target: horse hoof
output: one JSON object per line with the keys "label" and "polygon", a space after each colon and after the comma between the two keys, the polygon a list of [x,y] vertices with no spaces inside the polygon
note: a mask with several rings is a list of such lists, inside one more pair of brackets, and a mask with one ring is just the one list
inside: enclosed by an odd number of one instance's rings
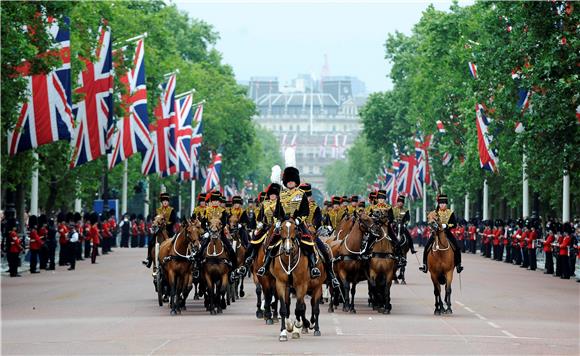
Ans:
{"label": "horse hoof", "polygon": [[273,325],[274,323],[273,319],[267,319],[266,321],[266,325]]}
{"label": "horse hoof", "polygon": [[445,314],[453,314],[452,309],[451,308],[447,308],[449,309],[445,310]]}
{"label": "horse hoof", "polygon": [[373,308],[373,310],[377,310],[379,314],[380,312],[381,314],[385,312],[385,309],[383,308],[378,308],[378,310],[375,308]]}
{"label": "horse hoof", "polygon": [[292,335],[292,339],[299,339],[300,337],[300,332],[293,332]]}
{"label": "horse hoof", "polygon": [[284,330],[280,333],[279,340],[280,341],[288,341],[287,332],[288,331]]}
{"label": "horse hoof", "polygon": [[245,292],[244,291],[240,291],[239,296],[243,298],[245,296]]}
{"label": "horse hoof", "polygon": [[441,310],[438,309],[434,311],[434,315],[441,315]]}
{"label": "horse hoof", "polygon": [[404,280],[403,279],[400,283],[403,285],[406,285],[406,281]]}
{"label": "horse hoof", "polygon": [[321,336],[321,334],[320,330],[315,330],[314,332],[314,336]]}
{"label": "horse hoof", "polygon": [[351,309],[349,312],[352,314],[356,314],[356,310],[355,309]]}
{"label": "horse hoof", "polygon": [[309,332],[308,328],[307,327],[303,327],[305,328],[302,328],[302,334],[308,334]]}
{"label": "horse hoof", "polygon": [[393,282],[395,283],[393,284],[399,284],[399,282],[396,278]]}
{"label": "horse hoof", "polygon": [[256,317],[257,319],[261,319],[265,316],[264,315],[263,311],[259,310],[257,311],[256,312]]}
{"label": "horse hoof", "polygon": [[173,316],[177,314],[178,313],[174,310],[171,310],[170,312],[171,313],[169,314]]}

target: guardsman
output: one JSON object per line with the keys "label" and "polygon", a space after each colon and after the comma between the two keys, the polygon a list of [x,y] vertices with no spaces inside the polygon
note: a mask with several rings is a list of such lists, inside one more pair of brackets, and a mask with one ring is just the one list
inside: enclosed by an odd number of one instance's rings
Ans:
{"label": "guardsman", "polygon": [[[263,240],[268,237],[266,234],[271,226],[275,223],[275,213],[277,208],[281,186],[276,183],[271,183],[267,188],[265,192],[260,192],[257,199],[260,205],[260,210],[257,215],[257,221],[258,221],[254,237],[250,242],[248,249],[246,249],[244,266],[240,267],[239,275],[244,275],[247,267],[253,262],[257,251],[257,245],[263,242]],[[278,240],[279,234],[275,230],[269,245],[274,246],[273,240]],[[264,274],[266,270],[264,267]]]}
{"label": "guardsman", "polygon": [[493,238],[492,236],[493,254],[493,260],[498,261],[502,259],[499,256],[500,240],[502,232],[502,230],[500,226],[500,220],[496,219],[494,228],[493,228],[492,232]]}
{"label": "guardsman", "polygon": [[554,274],[553,256],[552,251],[552,245],[555,241],[555,238],[553,230],[553,223],[548,223],[546,227],[547,231],[547,236],[543,244],[543,250],[545,254],[545,269],[544,274]]}
{"label": "guardsman", "polygon": [[18,273],[18,267],[20,260],[20,254],[24,249],[18,236],[17,231],[17,226],[16,219],[10,218],[7,224],[9,233],[8,240],[9,241],[7,251],[7,261],[8,259],[10,277],[18,277],[22,276]]}
{"label": "guardsman", "polygon": [[241,196],[232,196],[232,206],[230,210],[230,216],[236,216],[238,222],[238,226],[243,246],[247,246],[249,242],[248,235],[246,228],[249,223],[249,218],[244,208],[243,210],[243,200]]}
{"label": "guardsman", "polygon": [[508,220],[508,224],[504,226],[504,232],[502,236],[502,256],[503,254],[503,250],[505,250],[506,257],[504,261],[506,263],[510,263],[511,261],[511,249],[509,244],[510,238],[510,234],[512,230],[510,224],[513,224]]}
{"label": "guardsman", "polygon": [[466,252],[465,239],[465,229],[466,221],[464,220],[462,220],[457,228],[458,241],[461,249],[461,252],[464,253]]}
{"label": "guardsman", "polygon": [[143,215],[139,213],[137,222],[138,228],[138,246],[140,247],[144,247],[146,243],[146,227]]}
{"label": "guardsman", "polygon": [[522,238],[523,231],[522,230],[523,222],[521,219],[516,222],[515,231],[515,232],[512,236],[512,255],[513,263],[519,266],[522,262],[522,255],[520,247],[520,241]]}
{"label": "guardsman", "polygon": [[469,250],[472,254],[476,254],[477,233],[477,229],[473,221],[470,221],[468,229],[469,243],[470,243]]}
{"label": "guardsman", "polygon": [[89,213],[85,213],[83,217],[83,228],[84,258],[88,259],[90,258],[91,250],[91,242],[89,236],[90,226],[91,228],[90,221],[90,215]]}
{"label": "guardsman", "polygon": [[529,222],[530,221],[526,220],[520,240],[520,248],[522,256],[522,264],[519,266],[522,268],[526,268],[526,270],[529,266],[529,256],[527,246],[528,246],[529,230]]}
{"label": "guardsman", "polygon": [[[482,235],[482,255],[486,258],[490,258],[491,256],[491,241],[493,237],[493,235],[490,222],[488,220],[484,221],[484,229]],[[489,256],[488,254],[489,251]]]}
{"label": "guardsman", "polygon": [[573,233],[571,226],[569,222],[564,222],[562,225],[562,240],[559,246],[559,256],[561,267],[561,274],[560,278],[565,279],[570,279],[571,273],[570,268],[569,253],[569,249],[572,244],[572,238],[571,234]]}
{"label": "guardsman", "polygon": [[528,236],[528,245],[527,245],[529,260],[529,269],[533,271],[537,269],[536,248],[536,240],[538,239],[538,235],[535,227],[532,222]]}
{"label": "guardsman", "polygon": [[347,210],[349,215],[353,215],[353,213],[357,210],[359,199],[360,198],[356,195],[352,195],[350,198],[350,205],[348,205]]}
{"label": "guardsman", "polygon": [[248,205],[246,209],[245,210],[246,215],[248,219],[247,228],[250,233],[254,230],[256,229],[257,221],[257,213],[256,211],[257,199],[249,198],[248,199]]}
{"label": "guardsman", "polygon": [[[131,236],[130,241],[130,247],[135,249],[138,245],[138,238],[139,234],[138,227],[137,218],[136,214],[132,214],[131,217],[131,225],[130,223],[131,228],[130,232]],[[170,231],[168,230],[167,232],[169,236],[172,236],[172,230]],[[172,221],[175,223],[175,220]]]}
{"label": "guardsman", "polygon": [[[456,225],[456,221],[454,213],[452,210],[447,208],[448,198],[446,194],[440,194],[437,198],[438,207],[428,215],[436,214],[440,220],[441,226],[445,233],[448,239],[453,245],[454,256],[457,273],[461,273],[463,269],[461,262],[461,253],[458,245],[450,230],[452,228]],[[423,266],[419,269],[427,274],[427,257],[434,241],[434,236],[431,236],[428,241],[423,254]]]}
{"label": "guardsman", "polygon": [[38,257],[43,244],[43,243],[38,232],[38,218],[34,215],[30,215],[28,220],[30,233],[29,238],[30,236],[30,241],[29,245],[30,249],[30,273],[40,273],[37,269]]}
{"label": "guardsman", "polygon": [[48,220],[46,215],[41,214],[38,219],[40,229],[39,230],[39,234],[42,244],[39,256],[40,265],[40,269],[47,269],[48,257],[48,248],[47,244],[48,232]]}
{"label": "guardsman", "polygon": [[[376,195],[376,202],[369,211],[369,215],[380,215],[384,216],[387,220],[389,224],[393,223],[394,221],[393,211],[390,205],[386,201],[386,190],[379,190]],[[378,235],[372,234],[366,234],[363,238],[361,249],[362,249],[361,257],[364,259],[369,259],[372,251],[372,246]],[[390,231],[389,235],[394,235],[394,232]],[[396,249],[399,250],[398,241],[397,243]],[[397,255],[402,256],[398,252]],[[390,224],[388,229],[391,229]]]}
{"label": "guardsman", "polygon": [[59,213],[58,218],[57,216],[58,221],[58,225],[57,229],[60,249],[59,252],[59,263],[58,261],[59,266],[64,266],[68,263],[67,259],[68,237],[69,229],[65,221],[68,220],[66,215],[63,213]]}
{"label": "guardsman", "polygon": [[[230,242],[225,235],[225,231],[227,230],[227,213],[224,207],[222,207],[222,196],[219,191],[212,191],[206,194],[206,200],[209,204],[206,208],[206,214],[205,219],[206,223],[214,219],[220,219],[222,226],[222,231],[220,234],[220,239],[227,253],[229,259],[232,264],[232,271],[237,270],[237,257]],[[205,251],[206,248],[210,241],[210,238],[204,236],[201,243],[200,251]],[[201,261],[203,257],[203,253],[198,253],[196,256],[196,261],[200,267]],[[233,271],[232,275],[236,273]]]}
{"label": "guardsman", "polygon": [[160,194],[161,206],[156,209],[157,215],[163,215],[165,219],[165,227],[169,237],[171,238],[173,236],[174,226],[173,226],[177,220],[176,211],[169,205],[170,197],[168,193],[165,192]]}
{"label": "guardsman", "polygon": [[[398,226],[402,227],[401,228],[401,234],[405,236],[407,243],[412,254],[414,254],[417,252],[414,248],[414,244],[408,230],[407,225],[410,221],[410,217],[409,210],[404,207],[405,201],[405,196],[399,195],[397,199],[397,203],[392,209],[392,214],[394,221],[394,227],[396,236],[398,236]],[[404,244],[400,247],[404,249]]]}
{"label": "guardsman", "polygon": [[200,220],[205,217],[206,201],[205,203],[206,194],[204,193],[200,193],[197,197],[197,203],[198,205],[196,206],[192,215],[192,218]]}
{"label": "guardsman", "polygon": [[98,215],[93,212],[90,216],[89,220],[91,225],[89,231],[89,238],[92,244],[91,257],[91,263],[94,264],[96,263],[96,259],[98,252],[98,248],[100,244],[100,239],[98,225]]}
{"label": "guardsman", "polygon": [[322,226],[323,220],[321,209],[318,206],[312,195],[312,186],[308,183],[304,183],[299,186],[304,192],[308,200],[309,208],[309,214],[306,219],[307,227],[313,227],[315,232]]}

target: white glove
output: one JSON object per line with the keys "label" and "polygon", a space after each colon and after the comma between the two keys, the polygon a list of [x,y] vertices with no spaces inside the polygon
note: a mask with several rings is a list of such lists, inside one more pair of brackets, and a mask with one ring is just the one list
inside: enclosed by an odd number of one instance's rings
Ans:
{"label": "white glove", "polygon": [[447,224],[442,224],[442,228],[444,229],[447,228]]}
{"label": "white glove", "polygon": [[206,238],[208,238],[210,236],[209,232],[205,232],[207,233],[204,233],[203,237]]}
{"label": "white glove", "polygon": [[279,221],[277,221],[275,225],[275,228],[278,229],[281,227],[281,222]]}
{"label": "white glove", "polygon": [[259,229],[262,229],[263,225],[262,221],[261,223],[260,221],[257,225],[258,230]]}
{"label": "white glove", "polygon": [[239,229],[243,226],[241,224],[238,224],[238,229]]}
{"label": "white glove", "polygon": [[299,218],[296,218],[295,221],[296,225],[300,225],[301,222]]}

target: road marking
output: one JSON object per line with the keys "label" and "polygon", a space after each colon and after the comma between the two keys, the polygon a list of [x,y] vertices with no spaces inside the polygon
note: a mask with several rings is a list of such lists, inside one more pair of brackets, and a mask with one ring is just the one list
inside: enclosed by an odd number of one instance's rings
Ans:
{"label": "road marking", "polygon": [[459,301],[456,301],[456,305],[457,304],[463,307],[464,306],[466,306],[464,304]]}
{"label": "road marking", "polygon": [[488,319],[484,317],[480,314],[479,313],[475,313],[476,317],[477,317],[481,320],[486,320]]}
{"label": "road marking", "polygon": [[344,335],[344,334],[340,326],[340,323],[338,319],[334,314],[332,317],[333,322],[335,326],[335,331],[337,335]]}
{"label": "road marking", "polygon": [[486,323],[494,328],[498,329],[501,327],[496,324],[490,321],[489,321]]}
{"label": "road marking", "polygon": [[157,351],[168,344],[168,343],[172,340],[168,339],[160,345],[153,349],[149,354],[150,355],[152,355]]}
{"label": "road marking", "polygon": [[521,339],[525,337],[518,337],[505,330],[501,330],[501,332],[511,338],[516,339]]}
{"label": "road marking", "polygon": [[472,313],[475,313],[475,311],[468,307],[464,307],[464,309]]}
{"label": "road marking", "polygon": [[336,334],[339,335],[344,335],[341,329],[341,327],[340,329],[337,325],[337,327],[335,327]]}

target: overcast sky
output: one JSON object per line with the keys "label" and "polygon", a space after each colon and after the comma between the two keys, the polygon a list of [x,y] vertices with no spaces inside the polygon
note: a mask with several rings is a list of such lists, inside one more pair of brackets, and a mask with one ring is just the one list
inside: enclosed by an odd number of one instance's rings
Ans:
{"label": "overcast sky", "polygon": [[191,17],[202,19],[213,25],[221,37],[216,47],[223,55],[224,61],[233,67],[238,80],[244,81],[253,76],[276,76],[284,83],[300,73],[311,73],[320,77],[325,53],[328,57],[330,75],[346,75],[355,76],[364,81],[369,92],[391,89],[392,85],[387,76],[390,66],[384,58],[384,44],[388,34],[397,31],[410,34],[412,28],[419,20],[423,12],[431,2],[439,9],[447,10],[452,2],[446,1],[359,1],[355,2],[337,1],[232,1],[216,1],[206,2],[173,0],[179,8],[188,12]]}

